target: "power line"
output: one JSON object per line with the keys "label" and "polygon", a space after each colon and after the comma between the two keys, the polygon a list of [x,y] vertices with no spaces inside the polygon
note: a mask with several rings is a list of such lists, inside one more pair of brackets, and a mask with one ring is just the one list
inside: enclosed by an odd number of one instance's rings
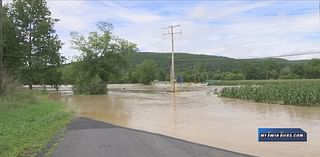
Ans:
{"label": "power line", "polygon": [[178,32],[176,32],[175,33],[174,28],[180,27],[182,25],[171,25],[165,28],[162,29],[168,29],[168,33],[163,33],[163,35],[170,35],[171,37],[171,47],[172,53],[171,64],[171,68],[170,79],[172,87],[172,92],[175,92],[175,78],[174,61],[174,35],[178,34],[182,34],[182,31]]}
{"label": "power line", "polygon": [[320,54],[320,52],[302,52],[298,53],[291,54],[279,55],[273,56],[259,57],[253,57],[249,59],[254,59],[257,58],[255,59],[264,58],[276,58],[285,57],[300,56],[307,55],[316,54]]}
{"label": "power line", "polygon": [[[257,59],[274,58],[288,57],[297,56],[310,55],[315,54],[320,54],[320,52],[299,52],[301,53],[287,54],[281,55],[269,56],[257,57],[259,56],[253,57],[241,58],[244,59]],[[206,58],[196,59],[192,58],[194,59],[189,59],[179,58],[175,57],[175,61],[177,62],[192,61],[196,60],[199,61],[210,61],[217,60],[217,58]],[[233,59],[235,58],[229,57],[221,56],[215,56],[217,57],[229,58]],[[210,55],[206,54],[206,55],[210,56],[214,56],[216,55]]]}

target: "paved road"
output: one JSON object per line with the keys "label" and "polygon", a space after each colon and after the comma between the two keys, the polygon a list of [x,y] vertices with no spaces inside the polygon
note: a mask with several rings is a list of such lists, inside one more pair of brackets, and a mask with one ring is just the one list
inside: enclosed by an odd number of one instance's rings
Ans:
{"label": "paved road", "polygon": [[233,152],[211,147],[176,139],[161,135],[120,127],[105,123],[85,118],[77,118],[71,122],[67,129],[66,134],[63,141],[58,144],[57,148],[53,153],[53,157],[243,157],[248,155]]}

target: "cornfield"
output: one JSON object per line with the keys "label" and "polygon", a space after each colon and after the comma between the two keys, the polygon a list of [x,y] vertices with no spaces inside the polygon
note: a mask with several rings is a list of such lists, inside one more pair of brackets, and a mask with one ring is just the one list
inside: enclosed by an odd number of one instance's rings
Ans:
{"label": "cornfield", "polygon": [[311,106],[316,105],[320,105],[320,80],[306,80],[302,81],[283,81],[270,83],[266,83],[261,85],[243,85],[231,87],[225,87],[220,91],[219,96],[233,98],[237,98],[249,100],[253,100],[257,102],[275,103],[293,105],[307,105]]}
{"label": "cornfield", "polygon": [[277,80],[207,80],[208,85],[211,86],[225,86],[242,85],[262,85],[271,84],[275,84],[290,83],[288,82],[295,83],[300,83],[311,82],[320,83],[320,79],[284,79],[279,79]]}

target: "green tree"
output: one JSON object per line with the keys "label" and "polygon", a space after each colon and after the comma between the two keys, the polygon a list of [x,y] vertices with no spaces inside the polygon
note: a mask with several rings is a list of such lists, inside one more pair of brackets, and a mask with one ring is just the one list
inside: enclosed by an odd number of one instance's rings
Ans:
{"label": "green tree", "polygon": [[62,84],[68,85],[73,84],[75,83],[76,77],[75,77],[77,74],[77,68],[76,70],[77,65],[75,65],[80,63],[77,62],[72,62],[74,63],[65,64],[60,67],[59,67],[58,71],[62,74],[61,80]]}
{"label": "green tree", "polygon": [[304,75],[304,69],[303,64],[295,64],[291,66],[290,67],[290,71],[294,74],[299,75],[301,79]]}
{"label": "green tree", "polygon": [[307,78],[313,79],[320,78],[320,59],[313,59],[311,60],[305,64],[304,69],[304,77]]}
{"label": "green tree", "polygon": [[182,73],[182,75],[184,79],[185,82],[190,82],[194,81],[193,78],[192,74],[193,76],[192,72],[193,74],[193,72],[189,70],[184,70]]}
{"label": "green tree", "polygon": [[1,6],[1,24],[3,29],[1,31],[1,36],[0,41],[2,46],[1,49],[3,50],[0,59],[1,59],[0,68],[0,94],[5,92],[7,87],[7,86],[11,86],[9,84],[13,85],[16,78],[17,72],[16,72],[23,64],[22,60],[20,59],[23,58],[23,57],[19,48],[19,42],[16,36],[15,28],[12,19],[13,18],[8,15],[8,8],[7,4],[6,6]]}
{"label": "green tree", "polygon": [[204,64],[198,63],[200,64],[196,64],[193,69],[193,81],[196,82],[203,82],[207,80],[208,78],[207,68]]}
{"label": "green tree", "polygon": [[3,13],[3,18],[2,16],[3,22],[3,49],[3,61],[4,69],[6,69],[11,76],[15,76],[16,75],[18,70],[23,66],[23,52],[20,47],[18,38],[16,36],[16,32],[12,17],[8,15],[8,6],[4,6],[2,9]]}
{"label": "green tree", "polygon": [[255,63],[245,63],[242,67],[242,72],[245,76],[246,79],[249,80],[261,79],[265,79],[266,73],[264,72],[263,67],[261,64]]}
{"label": "green tree", "polygon": [[14,25],[15,31],[19,41],[20,47],[23,53],[23,58],[20,59],[23,61],[23,67],[21,73],[20,79],[23,83],[28,84],[30,89],[32,89],[32,84],[37,83],[44,84],[46,81],[46,75],[53,75],[57,76],[59,75],[56,70],[51,70],[55,67],[60,65],[62,61],[61,55],[58,53],[60,49],[62,44],[57,35],[54,29],[54,24],[59,20],[51,18],[51,13],[48,9],[47,4],[45,0],[14,0],[9,10],[9,14],[11,17]]}
{"label": "green tree", "polygon": [[105,22],[99,22],[97,25],[97,31],[89,33],[88,37],[85,37],[76,32],[71,32],[72,40],[73,48],[74,48],[82,52],[76,65],[77,73],[75,77],[77,78],[74,85],[74,89],[75,93],[82,94],[102,94],[107,92],[106,87],[109,80],[116,75],[120,75],[121,69],[127,65],[125,56],[129,54],[137,51],[136,44],[131,43],[125,40],[112,35],[112,24]]}
{"label": "green tree", "polygon": [[263,62],[262,63],[263,68],[262,69],[265,74],[265,79],[278,79],[280,71],[280,65],[278,63],[271,59],[268,59]]}
{"label": "green tree", "polygon": [[145,60],[144,62],[136,66],[136,74],[140,83],[147,84],[149,84],[156,79],[159,72],[159,69],[157,64],[152,60]]}

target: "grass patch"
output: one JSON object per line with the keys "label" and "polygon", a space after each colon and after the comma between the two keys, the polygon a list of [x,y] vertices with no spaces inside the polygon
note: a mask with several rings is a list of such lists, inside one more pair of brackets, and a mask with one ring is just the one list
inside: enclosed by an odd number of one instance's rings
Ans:
{"label": "grass patch", "polygon": [[50,101],[43,99],[36,98],[33,93],[27,92],[15,92],[4,96],[0,96],[0,157],[12,157],[16,156],[21,157],[27,156],[25,157],[35,156],[37,152],[46,146],[48,142],[58,130],[65,126],[71,119],[71,113],[67,111],[65,107],[62,103]]}

